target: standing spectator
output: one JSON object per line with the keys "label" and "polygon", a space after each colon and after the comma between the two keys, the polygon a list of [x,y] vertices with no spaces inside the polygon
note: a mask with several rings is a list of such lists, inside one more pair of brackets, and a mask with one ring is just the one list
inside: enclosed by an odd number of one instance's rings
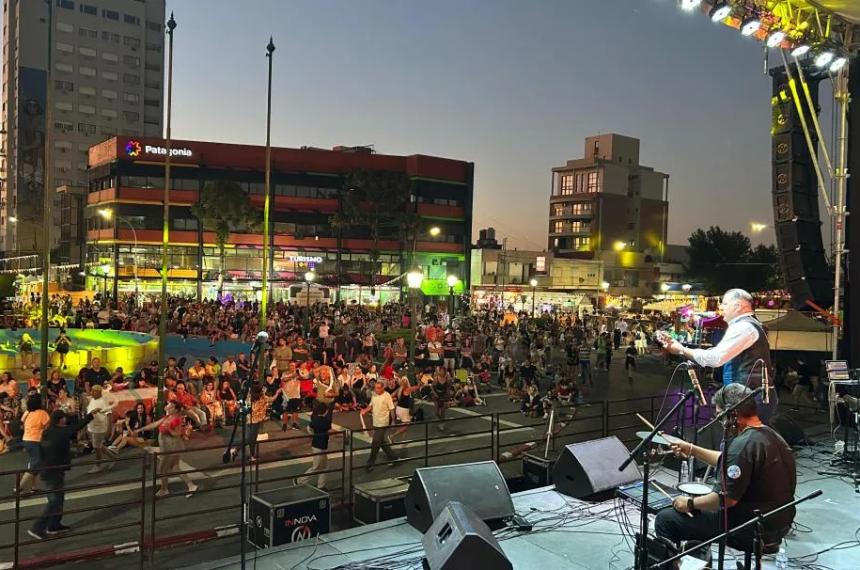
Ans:
{"label": "standing spectator", "polygon": [[436,418],[440,420],[437,427],[439,431],[444,431],[444,424],[445,414],[454,394],[454,390],[447,373],[444,368],[440,366],[437,369],[432,385],[432,397],[434,398],[436,407]]}
{"label": "standing spectator", "polygon": [[[163,497],[169,494],[168,477],[177,469],[180,459],[180,452],[184,450],[184,411],[181,405],[174,401],[167,404],[165,408],[165,416],[154,422],[132,431],[132,435],[137,436],[142,432],[158,428],[159,432],[159,446],[162,453],[159,457],[158,471],[160,475],[160,487],[156,494],[157,497]],[[187,486],[186,498],[190,498],[198,487],[192,481],[187,473],[180,473],[179,476]]]}
{"label": "standing spectator", "polygon": [[586,381],[587,381],[589,385],[593,386],[593,380],[591,356],[592,349],[587,340],[579,346],[579,368],[580,368],[582,384],[585,385]]}
{"label": "standing spectator", "polygon": [[374,392],[369,405],[363,408],[360,412],[362,416],[372,411],[373,434],[370,457],[366,466],[367,472],[373,469],[380,447],[391,462],[398,458],[385,438],[387,428],[391,422],[392,413],[396,409],[391,396],[385,391],[383,382],[377,382],[374,386]]}
{"label": "standing spectator", "polygon": [[[48,536],[71,530],[68,526],[62,524],[65,489],[65,473],[70,469],[71,457],[70,450],[72,441],[77,437],[77,433],[93,419],[93,413],[88,414],[81,421],[68,424],[68,415],[60,410],[55,410],[50,417],[50,426],[43,432],[41,444],[43,467],[41,477],[47,488],[47,503],[40,518],[36,519],[27,534],[39,541]],[[97,413],[101,410],[93,410]]]}
{"label": "standing spectator", "polygon": [[107,368],[103,367],[99,358],[93,358],[90,367],[85,369],[84,375],[84,388],[86,393],[90,393],[93,386],[103,386],[110,380],[111,375]]}
{"label": "standing spectator", "polygon": [[41,441],[44,433],[50,422],[50,418],[47,412],[43,409],[40,396],[36,395],[28,397],[26,405],[27,410],[22,417],[24,431],[22,439],[22,444],[28,455],[27,470],[20,480],[19,492],[37,492],[37,487],[38,470],[41,466]]}
{"label": "standing spectator", "polygon": [[[321,402],[317,402],[314,407],[307,430],[312,434],[312,452],[314,453],[312,465],[304,474],[319,473],[317,479],[317,487],[323,490],[326,486],[328,474],[319,472],[327,470],[328,464],[327,452],[329,443],[329,434],[332,424],[332,408]],[[296,483],[300,485],[309,482],[310,476],[297,478]]]}
{"label": "standing spectator", "polygon": [[636,358],[638,353],[635,346],[635,342],[631,341],[625,351],[625,369],[627,373],[628,381],[633,382],[633,373],[636,369]]}
{"label": "standing spectator", "polygon": [[289,365],[293,358],[293,353],[291,348],[287,343],[286,338],[280,337],[273,351],[274,360],[275,364],[279,370],[284,371],[288,369]]}
{"label": "standing spectator", "polygon": [[33,349],[34,341],[30,334],[26,332],[24,332],[21,337],[18,344],[18,351],[21,356],[21,368],[29,368],[33,366]]}
{"label": "standing spectator", "polygon": [[456,366],[457,346],[452,333],[449,333],[445,335],[442,345],[444,366],[452,375]]}
{"label": "standing spectator", "polygon": [[66,370],[66,356],[70,350],[71,342],[64,328],[61,328],[59,333],[55,341],[55,352],[58,356],[60,369]]}
{"label": "standing spectator", "polygon": [[[281,392],[281,398],[283,411],[282,418],[282,430],[286,431],[288,427],[295,430],[299,430],[298,420],[301,409],[301,382],[296,370],[296,366],[294,362],[290,362],[288,371],[285,371],[282,377]],[[292,416],[292,424],[288,423]]]}
{"label": "standing spectator", "polygon": [[94,385],[91,390],[91,399],[87,405],[86,412],[94,417],[88,422],[87,427],[96,456],[97,463],[89,470],[88,474],[95,474],[103,470],[109,470],[113,468],[113,463],[108,463],[103,467],[102,462],[104,458],[106,437],[111,431],[111,411],[115,403],[103,396],[103,388],[99,385]]}
{"label": "standing spectator", "polygon": [[250,451],[250,461],[256,461],[258,457],[258,445],[257,441],[260,429],[268,416],[268,402],[263,392],[262,386],[258,384],[254,384],[250,389],[251,409],[247,417],[248,431],[246,435],[248,444]]}

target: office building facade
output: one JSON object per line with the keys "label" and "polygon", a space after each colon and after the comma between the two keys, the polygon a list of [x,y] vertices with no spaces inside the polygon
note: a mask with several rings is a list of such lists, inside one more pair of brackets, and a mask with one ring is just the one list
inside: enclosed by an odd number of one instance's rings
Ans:
{"label": "office building facade", "polygon": [[[383,302],[398,295],[410,264],[420,265],[426,277],[421,289],[427,295],[448,295],[447,275],[459,277],[458,292],[468,287],[472,215],[473,163],[422,155],[400,156],[377,154],[367,147],[337,147],[333,150],[273,148],[271,155],[271,225],[273,257],[270,276],[274,299],[293,299],[304,287],[304,273],[313,270],[315,286],[326,287],[343,298]],[[224,292],[246,299],[261,291],[263,230],[234,228],[226,245],[223,267],[215,233],[194,216],[192,208],[209,182],[224,180],[237,183],[255,208],[262,210],[264,199],[265,147],[174,139],[171,154],[169,288],[174,293],[213,299],[221,280]],[[89,190],[87,198],[87,253],[90,289],[109,288],[115,277],[119,293],[137,290],[146,293],[160,292],[165,143],[160,139],[115,137],[90,149]],[[375,269],[371,261],[372,238],[367,226],[338,227],[332,223],[334,214],[342,209],[347,175],[359,171],[405,173],[410,180],[403,206],[418,214],[420,222],[408,236],[401,228],[384,226],[378,242],[379,258]],[[110,216],[99,215],[110,208]]]}
{"label": "office building facade", "polygon": [[[87,164],[89,147],[112,136],[161,136],[163,119],[164,34],[165,0],[3,0],[4,61],[2,83],[3,156],[0,165],[0,248],[8,255],[41,251],[42,240],[45,144],[51,145],[51,194],[58,188],[88,188]],[[73,192],[54,199],[54,227],[60,226]],[[69,242],[56,261],[80,261],[66,256],[76,249]],[[61,239],[60,231],[53,231],[54,249]],[[51,124],[46,126],[46,108],[51,104]]]}

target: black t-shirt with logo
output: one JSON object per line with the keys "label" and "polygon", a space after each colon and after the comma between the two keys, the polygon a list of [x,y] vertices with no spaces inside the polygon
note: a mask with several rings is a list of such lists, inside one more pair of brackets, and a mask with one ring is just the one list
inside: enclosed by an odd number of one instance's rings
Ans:
{"label": "black t-shirt with logo", "polygon": [[[726,488],[727,496],[739,502],[729,510],[731,524],[752,519],[755,510],[766,513],[793,500],[796,486],[796,463],[792,450],[779,434],[767,426],[756,428],[749,428],[729,441],[727,455]],[[796,509],[792,507],[764,520],[765,529],[774,531],[787,528],[794,519]]]}

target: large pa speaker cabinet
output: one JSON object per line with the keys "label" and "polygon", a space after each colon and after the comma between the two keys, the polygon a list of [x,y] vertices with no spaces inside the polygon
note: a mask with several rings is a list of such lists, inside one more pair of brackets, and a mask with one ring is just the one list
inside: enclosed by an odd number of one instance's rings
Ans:
{"label": "large pa speaker cabinet", "polygon": [[631,483],[640,479],[641,475],[634,461],[622,471],[617,470],[628,456],[628,450],[616,436],[567,445],[561,453],[553,469],[552,476],[557,492],[577,498],[586,498],[603,495],[606,491],[611,491],[621,485]]}
{"label": "large pa speaker cabinet", "polygon": [[447,504],[452,501],[459,501],[471,509],[482,521],[495,522],[514,516],[514,509],[509,489],[497,464],[493,460],[466,464],[420,468],[416,470],[408,489],[405,501],[407,522],[421,532],[425,532]]}
{"label": "large pa speaker cabinet", "polygon": [[806,308],[808,300],[826,308],[831,303],[833,292],[831,272],[828,268],[822,239],[820,215],[818,205],[818,183],[813,169],[814,151],[817,140],[812,132],[813,151],[811,152],[803,134],[800,112],[804,114],[807,124],[812,125],[812,116],[818,114],[818,85],[820,80],[816,73],[805,73],[807,84],[814,108],[810,110],[801,85],[797,86],[801,100],[800,111],[793,97],[784,67],[771,69],[773,81],[772,116],[772,195],[777,243],[786,289],[790,291],[794,308]]}
{"label": "large pa speaker cabinet", "polygon": [[424,535],[422,540],[425,554],[426,569],[433,570],[474,570],[478,567],[484,570],[512,570],[512,563],[508,560],[488,526],[475,513],[458,501],[452,501],[445,506]]}

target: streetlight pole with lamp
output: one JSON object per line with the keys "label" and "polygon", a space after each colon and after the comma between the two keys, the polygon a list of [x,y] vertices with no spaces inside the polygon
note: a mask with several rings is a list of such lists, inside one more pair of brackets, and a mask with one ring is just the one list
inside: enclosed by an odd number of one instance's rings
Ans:
{"label": "streetlight pole with lamp", "polygon": [[407,274],[407,282],[409,289],[409,298],[412,309],[412,318],[410,319],[411,327],[411,339],[409,349],[409,360],[410,366],[414,368],[415,356],[415,347],[418,321],[420,310],[418,303],[419,293],[424,277],[423,271],[419,268],[415,268]]}
{"label": "streetlight pole with lamp", "polygon": [[[127,218],[118,215],[114,216],[113,210],[109,208],[102,208],[97,211],[103,219],[110,220],[113,216],[118,222],[122,222],[128,225],[132,232],[135,253],[138,247],[138,240],[135,228]],[[138,271],[137,254],[133,253],[134,263],[133,269],[134,273],[134,287],[135,303],[140,306],[139,289],[139,280]],[[114,296],[116,301],[118,295],[117,276],[117,261],[115,258],[114,263]]]}
{"label": "streetlight pole with lamp", "polygon": [[531,278],[529,282],[532,289],[532,304],[531,315],[533,319],[535,315],[535,301],[536,289],[538,282],[536,278]]}
{"label": "streetlight pole with lamp", "polygon": [[306,323],[306,336],[310,337],[310,328],[311,324],[310,319],[310,311],[311,307],[310,300],[310,291],[312,282],[315,280],[315,273],[312,271],[308,271],[304,274],[304,278],[306,283],[306,316],[307,314]]}
{"label": "streetlight pole with lamp", "polygon": [[447,283],[449,287],[449,305],[448,310],[449,314],[449,318],[453,319],[455,310],[454,289],[457,284],[459,280],[457,276],[452,274],[447,276]]}

